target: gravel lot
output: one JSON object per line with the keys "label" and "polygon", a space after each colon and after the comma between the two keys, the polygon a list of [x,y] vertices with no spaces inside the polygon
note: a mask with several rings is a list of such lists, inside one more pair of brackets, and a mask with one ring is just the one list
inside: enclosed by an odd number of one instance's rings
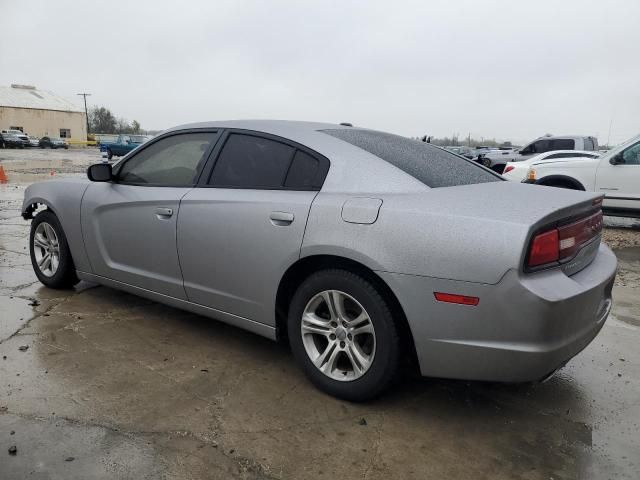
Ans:
{"label": "gravel lot", "polygon": [[295,366],[286,348],[241,330],[104,287],[81,282],[74,291],[49,291],[36,281],[26,249],[29,225],[19,215],[25,185],[61,176],[83,175],[88,165],[101,159],[97,150],[25,151],[0,150],[0,161],[10,181],[0,187],[0,478],[128,478],[145,479],[216,478],[439,479],[443,478],[540,479],[612,478],[637,480],[640,469],[640,299],[640,225],[635,221],[607,217],[604,238],[615,250],[620,262],[612,315],[592,344],[545,384],[510,385],[417,378],[407,373],[387,396],[366,404],[352,404],[331,398],[314,389]]}

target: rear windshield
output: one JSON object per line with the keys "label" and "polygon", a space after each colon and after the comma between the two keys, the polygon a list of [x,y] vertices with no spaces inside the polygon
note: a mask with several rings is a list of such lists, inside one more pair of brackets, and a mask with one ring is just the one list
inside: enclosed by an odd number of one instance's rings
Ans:
{"label": "rear windshield", "polygon": [[502,178],[471,161],[429,144],[396,135],[376,131],[349,129],[329,129],[322,132],[360,148],[392,164],[431,188],[444,187],[501,181]]}

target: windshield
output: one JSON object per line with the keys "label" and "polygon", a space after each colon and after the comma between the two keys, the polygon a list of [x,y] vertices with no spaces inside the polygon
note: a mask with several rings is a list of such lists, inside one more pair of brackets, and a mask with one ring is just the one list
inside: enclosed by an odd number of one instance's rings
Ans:
{"label": "windshield", "polygon": [[625,142],[619,145],[615,148],[606,152],[602,157],[609,159],[613,157],[629,146],[637,142],[640,142],[640,135],[633,137]]}
{"label": "windshield", "polygon": [[472,161],[430,144],[391,134],[376,131],[356,129],[330,129],[323,132],[360,148],[384,160],[432,188],[503,181],[502,177]]}

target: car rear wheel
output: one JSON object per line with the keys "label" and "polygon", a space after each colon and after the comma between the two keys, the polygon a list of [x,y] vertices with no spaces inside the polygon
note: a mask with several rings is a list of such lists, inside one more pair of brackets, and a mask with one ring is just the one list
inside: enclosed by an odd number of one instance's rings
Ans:
{"label": "car rear wheel", "polygon": [[46,210],[37,214],[31,223],[30,242],[30,255],[33,268],[40,282],[49,288],[59,289],[70,288],[79,282],[65,235],[58,219],[51,211]]}
{"label": "car rear wheel", "polygon": [[113,157],[113,154],[111,150],[112,149],[107,149],[107,157],[110,161]]}
{"label": "car rear wheel", "polygon": [[288,320],[288,336],[294,356],[312,382],[320,389],[337,397],[352,401],[364,401],[376,396],[389,386],[395,376],[398,366],[400,348],[399,334],[388,305],[376,288],[365,278],[345,270],[325,270],[313,274],[302,283],[291,301]]}

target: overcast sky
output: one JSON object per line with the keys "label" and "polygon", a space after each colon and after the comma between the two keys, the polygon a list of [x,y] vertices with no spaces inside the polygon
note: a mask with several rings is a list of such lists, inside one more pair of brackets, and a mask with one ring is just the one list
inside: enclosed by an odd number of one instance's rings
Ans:
{"label": "overcast sky", "polygon": [[546,133],[596,134],[601,144],[606,142],[611,122],[611,143],[640,133],[640,0],[488,1],[272,1],[142,1],[0,0],[0,85],[31,84],[81,102],[76,92],[91,92],[89,104],[109,107],[115,115],[140,121],[143,128],[160,129],[191,121],[252,118],[274,118],[352,123],[406,135],[467,136],[507,139],[523,142]]}

